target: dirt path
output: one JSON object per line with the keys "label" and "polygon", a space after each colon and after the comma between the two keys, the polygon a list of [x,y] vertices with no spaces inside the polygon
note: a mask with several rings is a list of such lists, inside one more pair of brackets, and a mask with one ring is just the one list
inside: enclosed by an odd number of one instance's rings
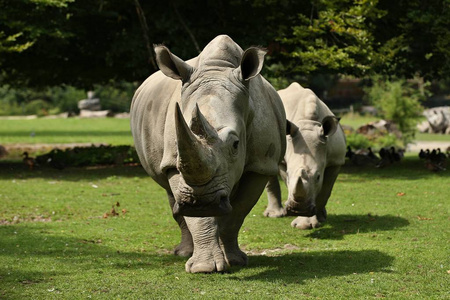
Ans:
{"label": "dirt path", "polygon": [[418,153],[421,149],[425,150],[426,149],[431,149],[429,150],[440,148],[442,152],[445,152],[449,147],[450,149],[450,141],[446,142],[438,141],[416,141],[413,143],[408,144],[406,151],[409,152],[416,152]]}

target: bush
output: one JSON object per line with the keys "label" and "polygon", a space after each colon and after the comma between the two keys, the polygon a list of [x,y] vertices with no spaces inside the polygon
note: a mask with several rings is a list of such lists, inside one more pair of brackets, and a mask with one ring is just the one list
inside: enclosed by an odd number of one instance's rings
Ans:
{"label": "bush", "polygon": [[369,147],[373,147],[374,145],[367,137],[361,134],[356,133],[352,133],[346,136],[347,147],[348,146],[349,146],[353,149],[366,149]]}
{"label": "bush", "polygon": [[403,144],[406,144],[412,140],[413,140],[416,130],[417,121],[421,118],[421,113],[423,112],[423,108],[420,103],[425,99],[426,93],[423,87],[414,87],[413,83],[405,80],[398,80],[392,81],[379,79],[375,79],[372,86],[365,89],[369,101],[378,109],[378,113],[381,118],[391,121],[398,125],[399,129],[402,133]]}
{"label": "bush", "polygon": [[358,133],[354,132],[346,135],[347,146],[349,146],[353,149],[366,149],[370,147],[374,149],[388,148],[392,146],[398,148],[404,147],[404,144],[393,134],[378,134],[371,137]]}
{"label": "bush", "polygon": [[[78,102],[86,97],[86,91],[72,86],[64,85],[51,87],[41,90],[37,90],[28,88],[18,89],[12,88],[6,85],[0,86],[0,115],[13,115],[36,114],[41,116],[52,113],[67,112],[73,112],[78,113]],[[114,112],[125,112],[129,111],[130,106],[133,95],[138,85],[137,83],[122,82],[118,83],[111,82],[110,84],[103,86],[95,86],[96,97],[100,98],[102,109],[108,109]]]}
{"label": "bush", "polygon": [[129,112],[130,107],[133,95],[138,86],[137,87],[137,83],[119,82],[121,83],[110,83],[109,85],[99,86],[100,85],[95,86],[95,92],[96,98],[99,98],[101,103],[102,109],[108,109],[114,112]]}
{"label": "bush", "polygon": [[28,103],[24,106],[24,110],[23,110],[26,115],[34,115],[43,116],[48,115],[48,112],[51,106],[50,104],[45,101],[41,99],[37,99],[39,100],[34,100]]}

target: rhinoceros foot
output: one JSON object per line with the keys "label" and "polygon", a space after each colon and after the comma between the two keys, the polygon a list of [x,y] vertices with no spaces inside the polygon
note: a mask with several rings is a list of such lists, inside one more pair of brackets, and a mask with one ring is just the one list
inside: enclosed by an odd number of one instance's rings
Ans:
{"label": "rhinoceros foot", "polygon": [[285,211],[282,207],[276,208],[270,208],[268,207],[264,212],[264,216],[273,218],[277,218],[285,216]]}
{"label": "rhinoceros foot", "polygon": [[186,272],[191,273],[204,273],[223,272],[226,270],[227,264],[221,249],[218,247],[214,249],[203,249],[199,251],[194,251],[193,255],[187,262],[185,266]]}
{"label": "rhinoceros foot", "polygon": [[291,225],[292,227],[304,230],[312,229],[313,228],[317,228],[321,226],[321,223],[318,221],[316,216],[311,216],[313,217],[298,217],[291,222]]}

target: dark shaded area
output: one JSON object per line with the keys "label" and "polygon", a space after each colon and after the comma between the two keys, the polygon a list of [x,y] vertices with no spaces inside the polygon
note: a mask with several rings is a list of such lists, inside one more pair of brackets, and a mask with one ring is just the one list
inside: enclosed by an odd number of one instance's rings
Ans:
{"label": "dark shaded area", "polygon": [[[376,168],[374,165],[358,166],[353,165],[348,159],[345,164],[341,169],[340,174],[348,174],[352,175],[357,174],[358,178],[352,180],[362,181],[360,182],[372,181],[378,178],[383,179],[392,178],[406,180],[418,180],[427,177],[437,176],[450,177],[450,171],[446,170],[441,172],[433,172],[427,169],[423,160],[419,159],[419,157],[408,156],[403,158],[400,162],[396,162],[383,168]],[[338,180],[349,180],[342,177],[338,177]]]}
{"label": "dark shaded area", "polygon": [[23,179],[44,178],[49,179],[70,181],[89,180],[95,180],[107,178],[111,176],[130,177],[148,177],[148,175],[140,164],[116,165],[112,165],[88,167],[70,167],[59,170],[48,166],[36,167],[32,170],[24,163],[20,161],[0,161],[0,179]]}
{"label": "dark shaded area", "polygon": [[[113,130],[105,131],[99,131],[91,130],[87,127],[86,131],[71,131],[51,130],[39,131],[32,132],[36,135],[34,136],[45,137],[70,136],[75,136],[86,137],[86,135],[99,137],[110,136],[130,136],[131,133],[128,131],[117,131]],[[6,134],[0,134],[0,138],[6,136],[23,137],[30,138],[30,131],[19,131],[13,129]]]}
{"label": "dark shaded area", "polygon": [[[108,246],[101,239],[81,238],[74,238],[61,235],[50,234],[53,229],[45,226],[21,226],[9,225],[0,227],[0,242],[3,256],[13,256],[15,260],[48,257],[59,261],[65,268],[59,269],[26,272],[5,264],[0,267],[0,275],[4,283],[12,283],[33,284],[50,282],[52,277],[65,275],[76,270],[76,272],[90,272],[105,273],[109,270],[131,270],[143,268],[148,270],[164,268],[183,268],[186,258],[178,257],[170,254],[162,255],[155,253],[144,253],[135,251],[123,252]],[[263,267],[267,269],[254,276],[244,277],[244,280],[256,280],[261,281],[277,279],[287,283],[301,283],[308,279],[374,272],[388,272],[387,268],[392,264],[394,258],[376,250],[363,250],[361,251],[321,251],[287,254],[274,257],[266,256],[250,256],[248,268],[258,268]],[[230,279],[243,280],[242,276],[237,278],[232,275],[226,276]],[[229,273],[239,272],[240,268],[232,268]]]}
{"label": "dark shaded area", "polygon": [[346,214],[344,215],[328,215],[328,217],[324,227],[312,231],[307,237],[321,239],[342,240],[346,235],[353,234],[386,231],[408,226],[410,224],[407,219],[400,217],[388,215],[384,216],[372,215],[350,215]]}
{"label": "dark shaded area", "polygon": [[[387,269],[394,261],[395,258],[377,250],[364,250],[360,251],[321,251],[287,254],[274,257],[260,256],[250,256],[248,268],[257,267],[264,267],[268,269],[254,276],[245,277],[244,280],[255,280],[260,281],[277,279],[285,283],[296,283],[301,284],[306,280],[317,278],[318,279],[328,277],[341,276],[373,272],[392,272]],[[239,281],[243,278],[235,278]]]}

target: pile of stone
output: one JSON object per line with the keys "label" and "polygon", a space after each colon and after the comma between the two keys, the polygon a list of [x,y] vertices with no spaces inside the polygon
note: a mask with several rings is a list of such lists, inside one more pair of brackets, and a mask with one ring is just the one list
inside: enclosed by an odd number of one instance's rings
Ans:
{"label": "pile of stone", "polygon": [[95,98],[94,99],[95,95],[93,91],[88,91],[87,96],[89,97],[86,99],[80,100],[78,103],[78,107],[80,110],[79,118],[91,118],[106,117],[110,117],[114,116],[114,115],[111,110],[101,110],[100,98]]}

